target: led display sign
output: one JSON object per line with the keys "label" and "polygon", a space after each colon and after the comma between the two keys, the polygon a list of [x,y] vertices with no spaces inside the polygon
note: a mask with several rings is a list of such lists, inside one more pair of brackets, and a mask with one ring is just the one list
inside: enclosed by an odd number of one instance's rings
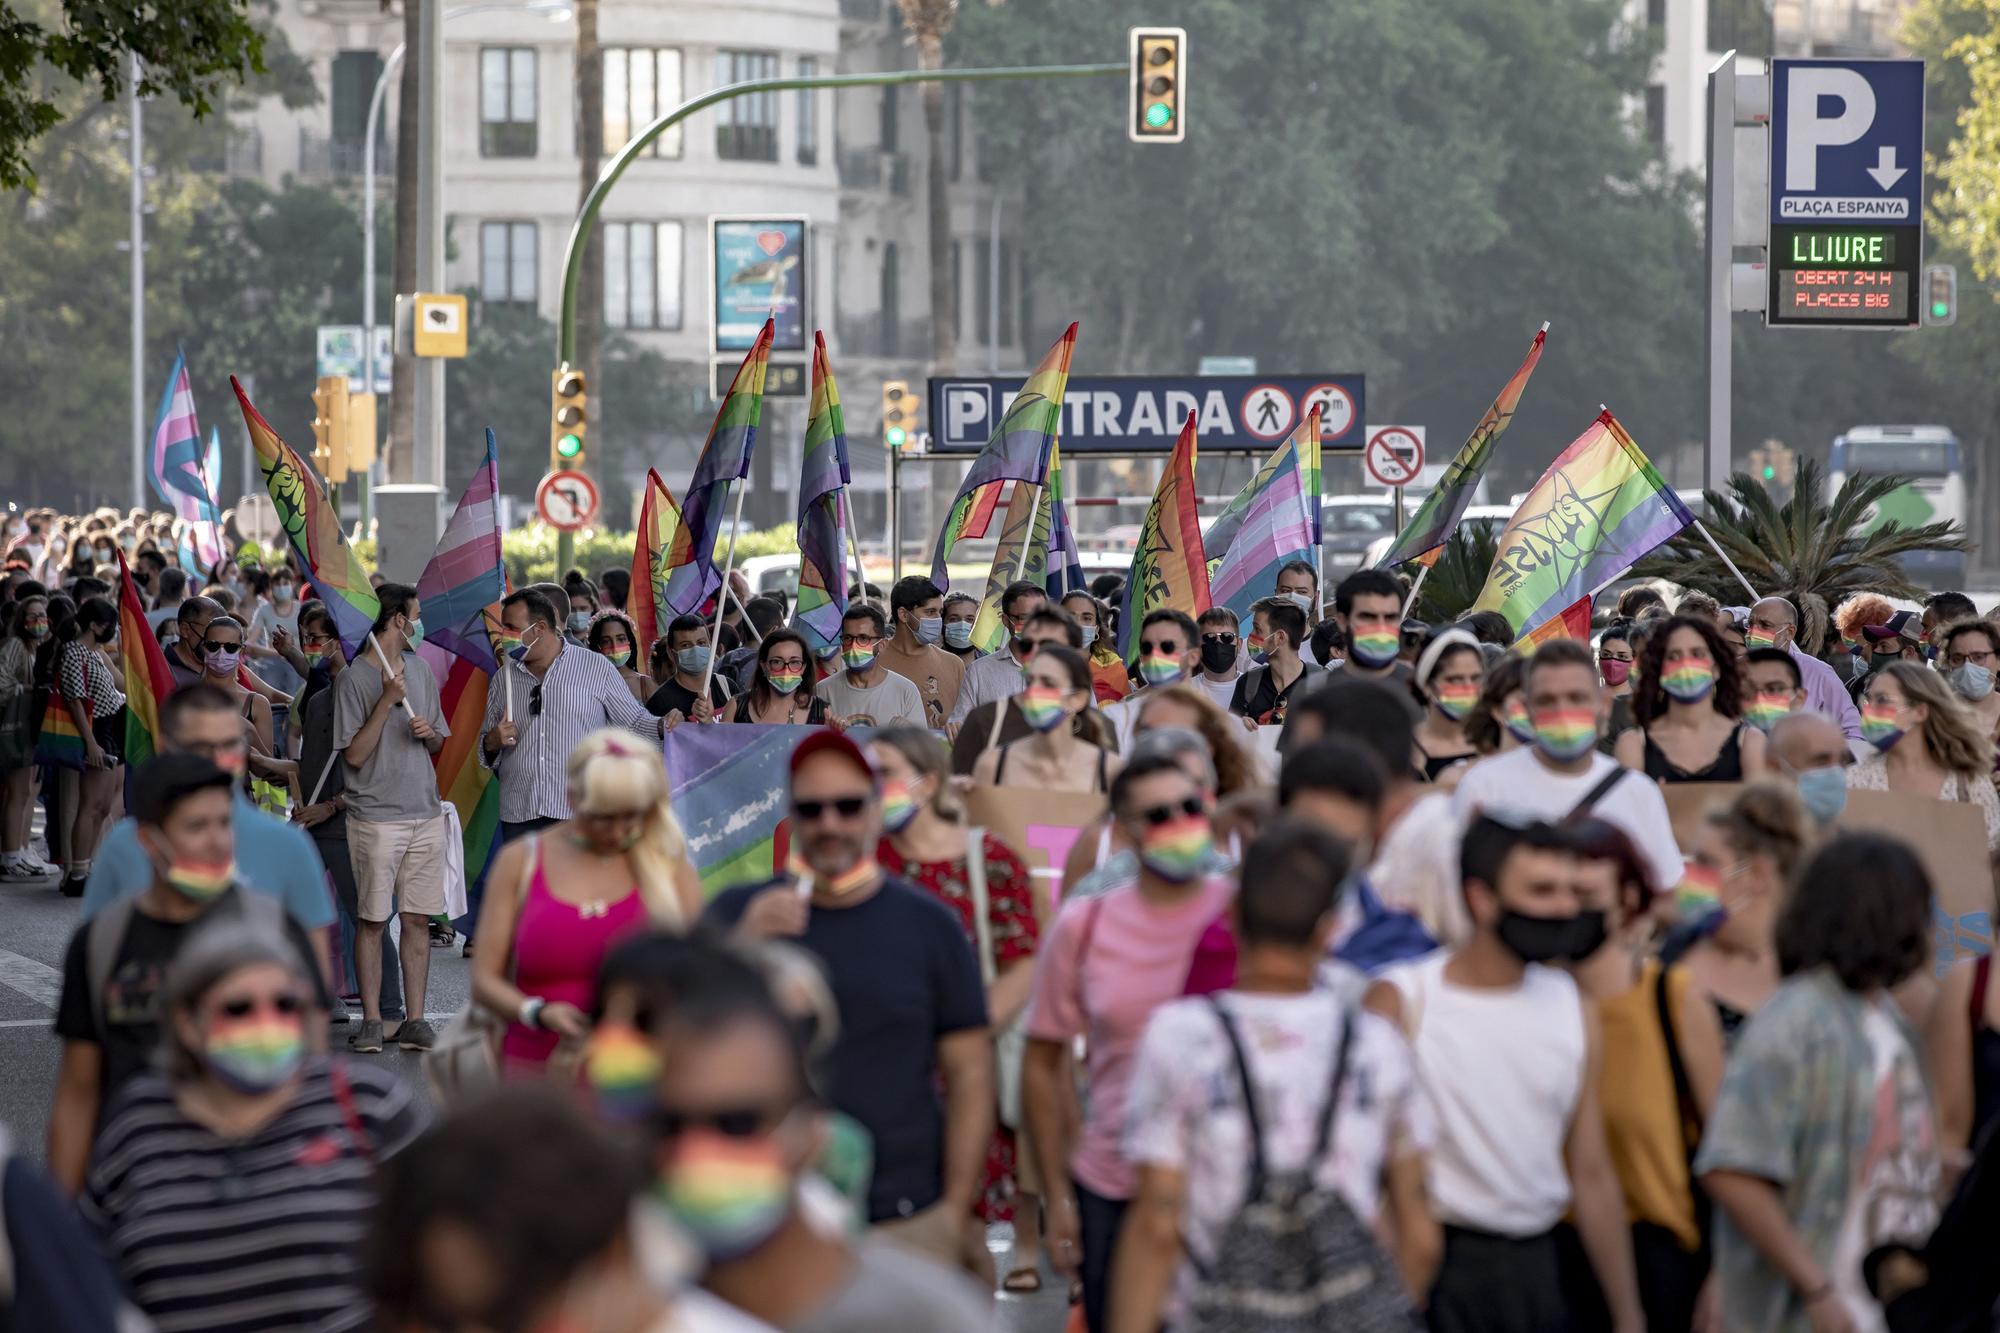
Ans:
{"label": "led display sign", "polygon": [[1770,325],[1907,327],[1918,324],[1921,313],[1915,300],[1921,229],[1913,225],[1861,226],[1795,226],[1773,224],[1768,255],[1769,290],[1766,317]]}

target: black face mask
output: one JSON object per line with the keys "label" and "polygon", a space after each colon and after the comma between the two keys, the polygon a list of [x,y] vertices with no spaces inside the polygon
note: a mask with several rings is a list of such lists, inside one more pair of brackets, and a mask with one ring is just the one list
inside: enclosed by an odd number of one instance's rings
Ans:
{"label": "black face mask", "polygon": [[1204,668],[1213,673],[1219,674],[1231,669],[1237,661],[1237,645],[1205,640],[1201,648],[1201,662]]}
{"label": "black face mask", "polygon": [[1575,920],[1574,933],[1570,948],[1566,956],[1571,962],[1579,962],[1591,956],[1601,948],[1609,937],[1606,911],[1602,909],[1587,909],[1580,912]]}
{"label": "black face mask", "polygon": [[1573,957],[1572,951],[1579,937],[1580,916],[1537,917],[1504,908],[1496,930],[1500,941],[1525,963],[1548,963]]}

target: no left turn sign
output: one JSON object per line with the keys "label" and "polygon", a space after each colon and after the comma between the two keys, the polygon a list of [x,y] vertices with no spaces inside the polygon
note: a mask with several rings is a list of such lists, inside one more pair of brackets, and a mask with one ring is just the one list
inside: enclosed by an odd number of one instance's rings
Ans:
{"label": "no left turn sign", "polygon": [[553,527],[565,531],[575,531],[588,525],[599,509],[599,493],[587,475],[580,471],[559,471],[546,474],[536,489],[536,504],[540,516]]}
{"label": "no left turn sign", "polygon": [[1387,427],[1377,432],[1369,439],[1364,455],[1366,468],[1372,479],[1385,487],[1402,487],[1413,481],[1421,470],[1423,459],[1423,444],[1413,432],[1401,427]]}

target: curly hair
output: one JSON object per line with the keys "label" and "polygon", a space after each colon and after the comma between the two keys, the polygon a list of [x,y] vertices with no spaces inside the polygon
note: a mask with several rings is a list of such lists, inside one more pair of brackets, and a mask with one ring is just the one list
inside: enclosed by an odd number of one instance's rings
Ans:
{"label": "curly hair", "polygon": [[1510,652],[1487,667],[1478,699],[1463,721],[1463,728],[1467,739],[1482,756],[1499,752],[1504,734],[1504,725],[1500,717],[1506,699],[1523,689],[1525,681],[1525,658],[1518,653]]}
{"label": "curly hair", "polygon": [[1196,729],[1207,743],[1216,773],[1218,795],[1225,796],[1258,784],[1253,764],[1240,739],[1244,734],[1242,723],[1217,705],[1205,690],[1185,681],[1168,686],[1146,690],[1135,714],[1135,723],[1143,721],[1144,711],[1155,701],[1173,701],[1193,711],[1199,719]]}
{"label": "curly hair", "polygon": [[1894,606],[1883,597],[1870,593],[1862,593],[1852,597],[1841,603],[1833,616],[1833,622],[1844,641],[1860,640],[1863,626],[1878,626],[1886,623],[1894,615]]}
{"label": "curly hair", "polygon": [[1900,661],[1884,666],[1877,674],[1878,679],[1884,674],[1895,681],[1910,704],[1922,704],[1929,712],[1921,730],[1928,755],[1944,770],[1960,775],[1962,781],[1987,781],[1993,767],[1994,748],[1975,716],[1939,674],[1915,663]]}
{"label": "curly hair", "polygon": [[1638,680],[1633,694],[1632,711],[1635,724],[1644,729],[1665,713],[1668,697],[1659,683],[1670,639],[1683,628],[1697,634],[1707,648],[1718,678],[1709,698],[1717,714],[1734,719],[1740,717],[1740,677],[1733,650],[1724,642],[1713,619],[1676,615],[1648,635],[1638,658]]}

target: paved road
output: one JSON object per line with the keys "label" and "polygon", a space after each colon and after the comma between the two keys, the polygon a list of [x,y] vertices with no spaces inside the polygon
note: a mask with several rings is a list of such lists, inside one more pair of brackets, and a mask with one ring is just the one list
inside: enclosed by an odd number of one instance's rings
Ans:
{"label": "paved road", "polygon": [[[59,995],[63,953],[79,919],[78,902],[61,898],[52,879],[36,882],[0,882],[0,1122],[10,1130],[18,1150],[37,1162],[42,1159],[60,1046],[50,1030]],[[1063,1327],[1063,1308],[1052,1280],[1045,1279],[1045,1294],[1030,1300],[1003,1295],[996,1327],[1002,1333],[1055,1333]],[[470,981],[470,963],[456,949],[432,951],[427,1008],[438,1023],[464,1005]],[[417,1087],[424,1088],[416,1056],[392,1049],[377,1058],[390,1062]],[[1009,1267],[1005,1235],[995,1235],[996,1262],[1003,1273]],[[335,1028],[333,1041],[340,1049],[350,1028]]]}

